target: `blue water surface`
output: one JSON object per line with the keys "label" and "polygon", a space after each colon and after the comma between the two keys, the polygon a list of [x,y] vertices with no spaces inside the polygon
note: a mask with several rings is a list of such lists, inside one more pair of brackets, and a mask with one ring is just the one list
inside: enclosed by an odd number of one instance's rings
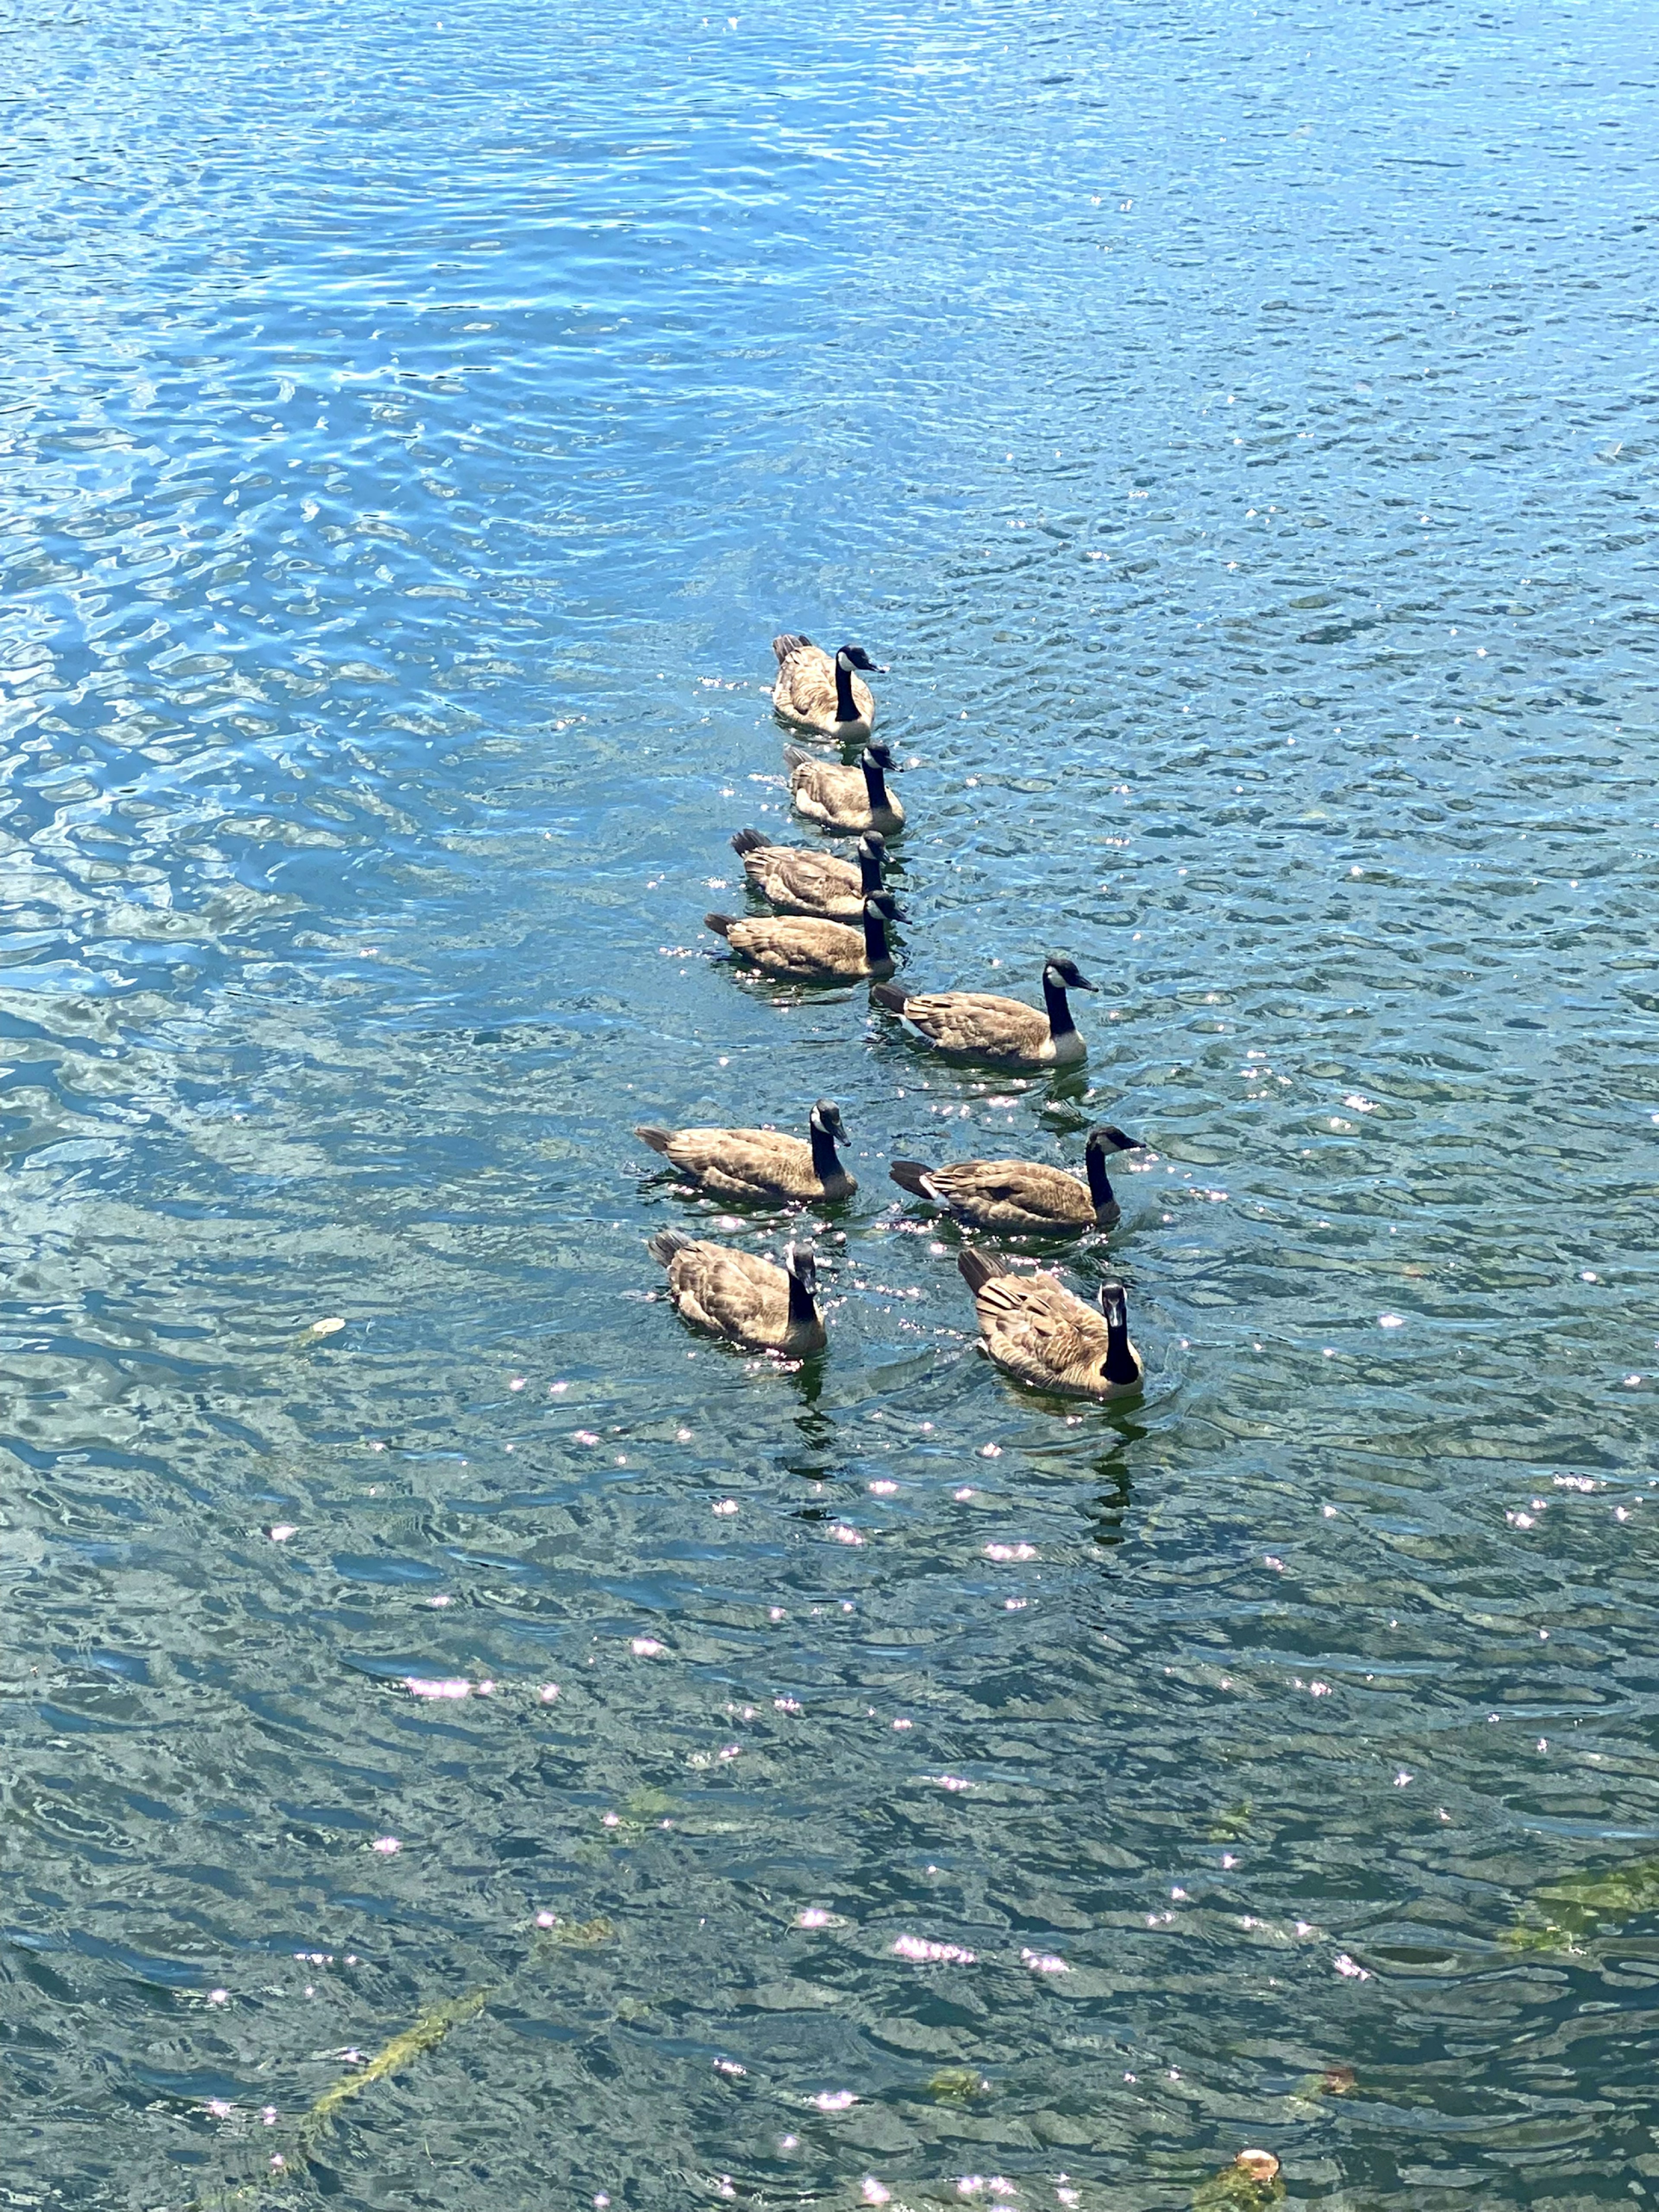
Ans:
{"label": "blue water surface", "polygon": [[[1189,2206],[1245,2146],[1275,2154],[1289,2201],[1380,2212],[1644,2203],[1659,2185],[1659,1669],[1654,1662],[1656,961],[1654,21],[1636,0],[1130,0],[673,9],[393,0],[10,0],[0,11],[6,282],[0,293],[3,1267],[3,2035],[7,2202],[31,2207],[675,2208],[717,2202],[1146,2212]],[[1084,1073],[1032,1079],[928,1065],[855,990],[805,997],[734,976],[702,915],[744,903],[731,832],[788,823],[768,641],[780,629],[866,644],[902,776],[905,981],[1036,993],[1054,947],[1094,975]],[[1106,1412],[1029,1398],[976,1358],[957,1237],[887,1182],[888,1158],[1016,1154],[1078,1166],[1100,1117],[1130,1128],[1119,1231],[1060,1261],[1081,1291],[1120,1273],[1150,1373],[1143,1401]],[[803,1124],[817,1096],[841,1103],[860,1194],[816,1221],[832,1346],[799,1374],[697,1343],[668,1311],[644,1238],[679,1222],[775,1254],[792,1224],[726,1218],[659,1176],[635,1121]]]}

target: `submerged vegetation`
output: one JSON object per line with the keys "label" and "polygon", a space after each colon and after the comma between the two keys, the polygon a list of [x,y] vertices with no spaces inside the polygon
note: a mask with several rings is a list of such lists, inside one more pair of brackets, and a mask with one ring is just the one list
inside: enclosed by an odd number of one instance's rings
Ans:
{"label": "submerged vegetation", "polygon": [[1571,1953],[1582,1948],[1582,1942],[1645,1914],[1659,1912],[1659,1856],[1598,1872],[1571,1876],[1542,1886],[1532,1897],[1520,1918],[1505,1932],[1504,1942],[1513,1948],[1531,1952]]}
{"label": "submerged vegetation", "polygon": [[[441,2045],[455,2028],[476,2018],[493,1998],[507,1993],[519,1977],[515,1974],[501,1984],[475,1990],[425,2009],[410,2025],[389,2039],[367,2062],[331,2084],[307,2110],[287,2147],[269,2153],[269,2172],[255,2180],[210,2190],[190,2202],[185,2212],[257,2212],[259,2206],[276,2206],[311,2164],[317,2148],[342,2109],[377,2082],[401,2071]],[[588,1947],[608,1942],[615,1932],[611,1923],[601,1917],[580,1924],[553,1921],[541,1929],[520,1972],[530,1971],[553,1949],[563,1947]]]}

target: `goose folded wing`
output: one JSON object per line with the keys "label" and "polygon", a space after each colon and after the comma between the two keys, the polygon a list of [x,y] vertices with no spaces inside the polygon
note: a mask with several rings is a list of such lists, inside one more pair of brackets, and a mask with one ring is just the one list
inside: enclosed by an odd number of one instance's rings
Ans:
{"label": "goose folded wing", "polygon": [[1107,1352],[1107,1334],[1103,1319],[1050,1278],[1001,1276],[987,1284],[978,1295],[977,1305],[987,1342],[1001,1364],[1033,1381],[1097,1374]]}
{"label": "goose folded wing", "polygon": [[905,1003],[904,1016],[923,1031],[942,1050],[963,1052],[1038,1049],[1049,1032],[1046,1016],[1022,1002],[986,994],[950,993],[909,997]]}
{"label": "goose folded wing", "polygon": [[768,1263],[725,1247],[702,1243],[689,1249],[678,1261],[671,1281],[688,1318],[701,1320],[703,1325],[726,1335],[747,1338],[777,1333],[782,1327],[787,1306],[787,1279]]}
{"label": "goose folded wing", "polygon": [[807,1144],[779,1133],[759,1130],[708,1130],[678,1132],[669,1156],[673,1164],[716,1186],[733,1191],[775,1188],[781,1182],[791,1184],[806,1179],[811,1174],[811,1149]]}

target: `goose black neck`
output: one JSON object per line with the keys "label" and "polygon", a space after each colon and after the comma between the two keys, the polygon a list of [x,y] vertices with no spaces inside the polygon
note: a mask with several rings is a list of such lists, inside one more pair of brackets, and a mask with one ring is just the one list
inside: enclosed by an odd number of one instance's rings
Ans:
{"label": "goose black neck", "polygon": [[1121,1321],[1108,1321],[1108,1349],[1102,1371],[1106,1381],[1118,1384],[1130,1383],[1137,1380],[1139,1371],[1129,1343],[1127,1322],[1126,1316]]}
{"label": "goose black neck", "polygon": [[1058,1037],[1073,1031],[1075,1027],[1071,1013],[1065,986],[1058,981],[1048,970],[1044,970],[1043,983],[1046,1007],[1052,1036]]}
{"label": "goose black neck", "polygon": [[851,672],[837,655],[835,664],[836,687],[836,719],[838,722],[849,722],[861,719],[853,692]]}
{"label": "goose black neck", "polygon": [[826,1182],[841,1172],[835,1139],[830,1132],[813,1122],[809,1130],[814,1172],[821,1182]]}
{"label": "goose black neck", "polygon": [[883,868],[880,858],[873,853],[860,853],[859,856],[861,872],[861,892],[866,896],[883,888]]}
{"label": "goose black neck", "polygon": [[1097,1212],[1103,1212],[1114,1203],[1114,1193],[1105,1168],[1103,1150],[1091,1143],[1085,1151],[1085,1168],[1090,1194]]}
{"label": "goose black neck", "polygon": [[797,1328],[809,1327],[817,1319],[814,1295],[792,1271],[788,1275],[789,1287],[788,1318],[791,1325]]}
{"label": "goose black neck", "polygon": [[866,960],[872,964],[885,962],[889,951],[885,918],[878,909],[866,903],[864,912],[865,945]]}
{"label": "goose black neck", "polygon": [[888,795],[881,766],[866,753],[862,761],[870,810],[872,813],[888,807]]}

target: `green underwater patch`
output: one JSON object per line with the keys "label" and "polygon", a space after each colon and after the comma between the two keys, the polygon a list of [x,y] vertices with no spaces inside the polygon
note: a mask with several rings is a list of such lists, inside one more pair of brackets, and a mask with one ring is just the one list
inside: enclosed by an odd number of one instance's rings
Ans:
{"label": "green underwater patch", "polygon": [[1572,1876],[1541,1886],[1503,1939],[1507,1945],[1522,1951],[1568,1954],[1581,1948],[1583,1941],[1628,1921],[1659,1911],[1659,1856],[1592,1873]]}

